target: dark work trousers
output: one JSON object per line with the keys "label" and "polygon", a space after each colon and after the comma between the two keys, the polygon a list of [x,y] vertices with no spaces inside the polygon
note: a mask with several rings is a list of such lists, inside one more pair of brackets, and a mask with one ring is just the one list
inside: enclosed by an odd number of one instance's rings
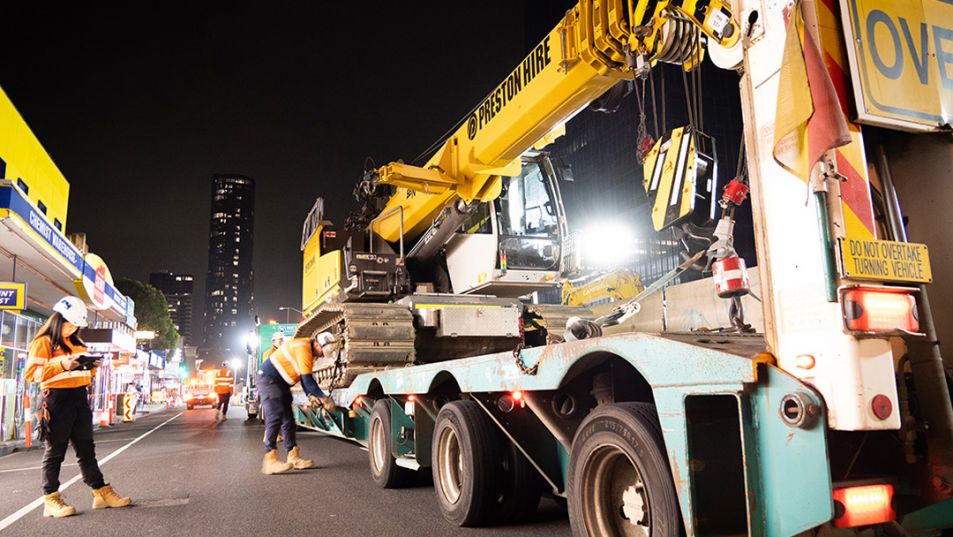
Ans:
{"label": "dark work trousers", "polygon": [[264,439],[266,451],[270,451],[277,448],[276,440],[280,430],[285,447],[290,451],[296,444],[295,433],[296,429],[292,409],[292,396],[290,387],[281,379],[276,379],[270,376],[259,373],[257,379],[257,386],[264,414],[265,424],[265,434]]}
{"label": "dark work trousers", "polygon": [[227,412],[231,395],[231,393],[227,393],[223,394],[217,394],[219,402],[217,408],[221,411],[223,416],[227,415]]}
{"label": "dark work trousers", "polygon": [[96,459],[93,439],[92,414],[89,404],[86,386],[78,388],[50,389],[45,399],[50,418],[48,435],[42,465],[44,494],[50,494],[58,491],[60,485],[59,474],[69,443],[72,442],[84,482],[93,489],[105,486],[104,479]]}

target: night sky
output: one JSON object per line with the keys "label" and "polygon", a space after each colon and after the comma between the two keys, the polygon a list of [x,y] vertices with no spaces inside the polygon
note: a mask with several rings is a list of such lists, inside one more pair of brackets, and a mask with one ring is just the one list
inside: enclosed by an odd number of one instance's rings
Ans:
{"label": "night sky", "polygon": [[306,8],[266,9],[262,3],[218,9],[195,1],[186,8],[150,11],[128,4],[117,7],[59,4],[6,18],[0,61],[0,83],[71,184],[67,232],[88,232],[91,249],[105,258],[114,276],[147,280],[149,272],[165,269],[196,274],[194,333],[200,337],[209,223],[209,184],[212,173],[241,173],[257,179],[255,246],[256,307],[263,320],[283,317],[278,305],[300,306],[300,226],[315,198],[324,195],[330,218],[341,223],[351,204],[350,193],[368,155],[380,163],[397,159],[411,160],[444,133],[520,61],[534,40],[559,19],[564,2],[498,0],[474,2],[368,2],[363,4],[312,2]]}

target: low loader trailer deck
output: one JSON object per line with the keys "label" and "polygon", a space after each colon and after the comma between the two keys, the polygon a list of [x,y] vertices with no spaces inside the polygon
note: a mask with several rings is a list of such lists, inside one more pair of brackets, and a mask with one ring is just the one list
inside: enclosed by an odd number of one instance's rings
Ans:
{"label": "low loader trailer deck", "polygon": [[[629,333],[360,375],[348,388],[333,392],[339,409],[332,412],[296,405],[297,421],[301,426],[337,435],[368,447],[373,477],[387,486],[400,486],[410,470],[463,465],[473,476],[453,478],[453,472],[433,469],[438,496],[461,499],[460,480],[472,487],[463,514],[450,512],[473,523],[483,522],[514,499],[493,488],[500,487],[498,471],[537,475],[511,492],[538,496],[544,490],[564,499],[573,479],[601,483],[575,493],[586,495],[569,502],[570,510],[592,508],[616,486],[633,487],[603,523],[618,524],[684,521],[686,533],[747,533],[753,535],[792,535],[822,524],[834,517],[823,404],[817,391],[771,364],[759,336],[712,334],[647,334]],[[501,446],[511,444],[518,453],[495,460],[479,459],[475,442],[486,433]],[[448,404],[474,411],[456,422]],[[666,519],[662,508],[680,508],[681,516]],[[480,500],[481,493],[499,503],[491,510]],[[599,449],[591,451],[591,439],[599,437]]]}

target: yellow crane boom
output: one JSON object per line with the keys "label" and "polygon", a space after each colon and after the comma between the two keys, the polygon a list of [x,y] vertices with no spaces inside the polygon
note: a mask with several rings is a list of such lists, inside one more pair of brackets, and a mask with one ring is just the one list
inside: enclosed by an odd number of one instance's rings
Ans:
{"label": "yellow crane boom", "polygon": [[390,243],[398,241],[402,230],[405,238],[414,237],[425,231],[439,211],[459,199],[465,202],[494,200],[501,192],[500,177],[519,175],[521,154],[561,132],[565,122],[620,81],[632,78],[639,68],[660,61],[682,64],[688,69],[694,68],[702,56],[698,53],[699,30],[722,46],[730,47],[738,40],[740,33],[726,0],[581,0],[559,23],[471,113],[423,166],[392,162],[376,170],[377,182],[398,187],[382,213],[391,215],[372,224],[372,230]]}

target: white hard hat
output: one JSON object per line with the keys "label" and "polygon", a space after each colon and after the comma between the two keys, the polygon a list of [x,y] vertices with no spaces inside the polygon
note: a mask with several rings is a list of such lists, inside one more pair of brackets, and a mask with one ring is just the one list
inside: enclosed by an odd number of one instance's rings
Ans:
{"label": "white hard hat", "polygon": [[285,337],[283,333],[279,331],[277,331],[273,333],[271,340],[273,342],[280,339],[284,339],[284,337]]}
{"label": "white hard hat", "polygon": [[87,317],[88,313],[85,303],[79,298],[72,296],[66,296],[59,300],[53,307],[53,311],[61,314],[65,320],[81,328],[88,326]]}
{"label": "white hard hat", "polygon": [[329,332],[323,332],[317,335],[316,340],[320,346],[324,346],[335,342],[337,338]]}

